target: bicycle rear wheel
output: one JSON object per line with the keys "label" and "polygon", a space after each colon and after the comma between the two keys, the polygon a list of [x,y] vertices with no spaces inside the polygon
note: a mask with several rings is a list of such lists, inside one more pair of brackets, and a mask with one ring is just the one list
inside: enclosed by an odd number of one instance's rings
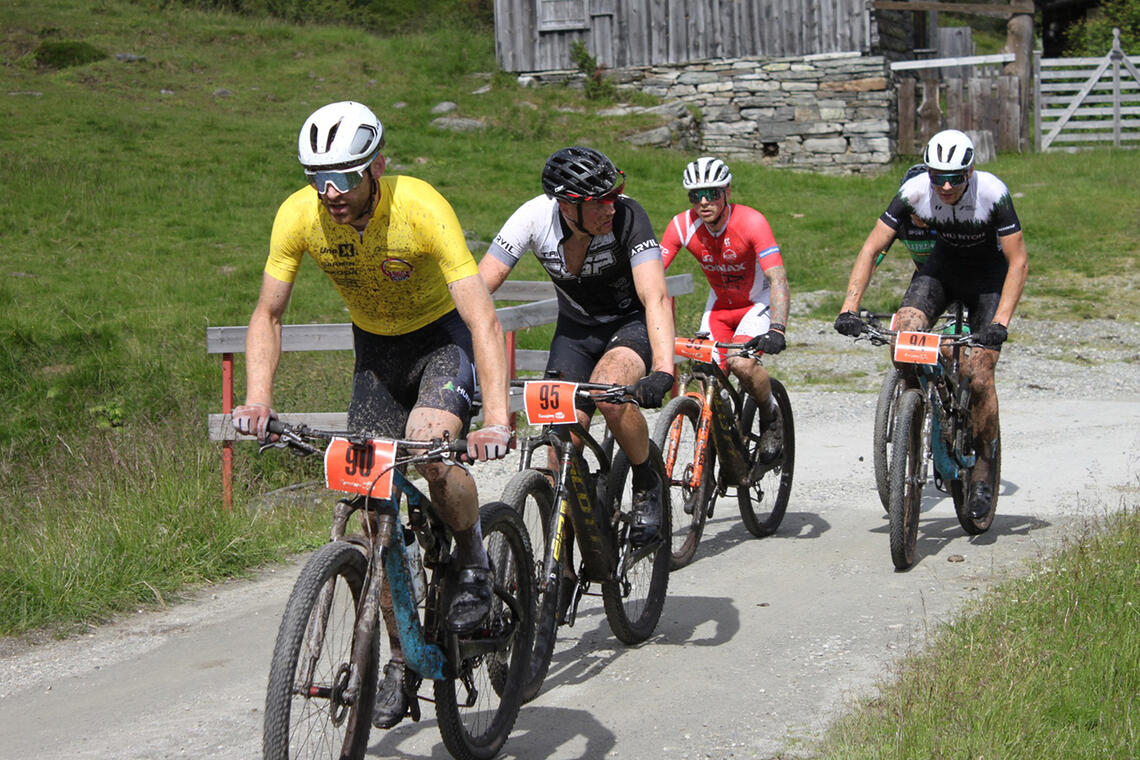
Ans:
{"label": "bicycle rear wheel", "polygon": [[1000,486],[1001,453],[1000,434],[999,434],[994,466],[990,478],[990,483],[992,496],[991,507],[986,516],[981,519],[975,519],[969,514],[966,490],[966,481],[962,480],[951,481],[950,488],[955,510],[959,523],[968,534],[975,535],[986,532],[991,526],[996,513],[996,508]]}
{"label": "bicycle rear wheel", "polygon": [[[547,477],[541,472],[534,470],[523,470],[511,478],[502,495],[502,501],[510,505],[522,518],[532,544],[536,584],[543,581],[547,534],[554,514],[554,491]],[[523,690],[523,701],[528,702],[538,695],[548,670],[555,645],[560,612],[562,582],[561,573],[558,581],[544,591],[536,585],[536,610],[534,644],[531,655],[526,684]]]}
{"label": "bicycle rear wheel", "polygon": [[873,461],[876,487],[884,510],[889,509],[889,496],[890,492],[888,477],[893,416],[899,394],[905,388],[900,371],[893,367],[884,377],[877,402],[874,422],[873,441]]}
{"label": "bicycle rear wheel", "polygon": [[[276,640],[268,684],[263,732],[263,759],[272,760],[363,758],[366,749],[377,686],[379,635],[366,663],[351,662],[352,642],[367,564],[360,550],[342,541],[322,546],[304,566],[289,598]],[[359,693],[353,695],[345,692],[353,672],[360,676]]]}
{"label": "bicycle rear wheel", "polygon": [[[616,549],[619,560],[625,556],[625,566],[617,568],[615,577],[602,583],[602,592],[606,617],[615,636],[625,644],[636,644],[646,640],[653,632],[661,615],[668,586],[671,549],[669,539],[661,538],[640,549],[633,549],[628,540],[628,521],[621,521],[617,527]],[[615,515],[619,510],[628,513],[632,505],[631,468],[624,451],[619,451],[615,457],[607,485],[608,515]],[[661,537],[671,536],[671,492],[662,486]],[[655,443],[650,442],[650,461],[663,485],[666,481],[661,455]]]}
{"label": "bicycle rear wheel", "polygon": [[915,548],[922,492],[924,484],[922,476],[924,449],[923,432],[926,401],[918,390],[907,390],[899,398],[892,435],[892,465],[889,472],[890,496],[888,510],[891,557],[896,570],[908,569],[915,561]]}
{"label": "bicycle rear wheel", "polygon": [[690,564],[700,541],[707,516],[708,502],[712,497],[715,456],[713,446],[706,440],[700,480],[696,488],[692,487],[691,480],[698,458],[696,433],[700,423],[701,403],[691,396],[679,396],[670,401],[658,417],[653,437],[664,458],[665,480],[671,490],[672,518],[672,538],[671,569],[675,570]]}
{"label": "bicycle rear wheel", "polygon": [[794,421],[787,391],[780,381],[771,378],[771,393],[779,408],[782,442],[781,452],[768,461],[764,461],[760,445],[762,433],[757,406],[752,397],[745,393],[741,416],[747,449],[747,462],[753,481],[750,486],[738,486],[737,491],[740,513],[746,528],[757,537],[766,537],[777,530],[785,514],[793,481],[795,450]]}
{"label": "bicycle rear wheel", "polygon": [[507,503],[495,502],[481,507],[480,516],[483,538],[494,574],[494,597],[491,612],[483,628],[473,636],[446,635],[446,649],[460,652],[461,661],[455,664],[458,677],[436,680],[433,684],[439,728],[448,751],[459,760],[487,760],[497,755],[508,738],[517,717],[527,679],[534,634],[534,566],[530,545],[522,519]]}

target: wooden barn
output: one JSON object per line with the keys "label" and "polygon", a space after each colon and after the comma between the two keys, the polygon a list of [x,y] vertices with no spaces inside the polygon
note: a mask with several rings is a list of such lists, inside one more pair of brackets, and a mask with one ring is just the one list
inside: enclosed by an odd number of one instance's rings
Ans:
{"label": "wooden barn", "polygon": [[496,49],[499,66],[505,71],[530,72],[573,68],[569,51],[573,41],[582,40],[597,62],[607,68],[677,63],[698,60],[755,57],[787,57],[854,52],[883,55],[887,58],[908,57],[913,49],[929,47],[926,30],[928,15],[920,12],[874,11],[866,0],[494,0]]}

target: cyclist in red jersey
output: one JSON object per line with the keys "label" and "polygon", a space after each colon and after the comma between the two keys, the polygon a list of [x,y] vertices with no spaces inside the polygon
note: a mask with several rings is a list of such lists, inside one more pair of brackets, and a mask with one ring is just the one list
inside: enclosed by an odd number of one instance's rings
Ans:
{"label": "cyclist in red jersey", "polygon": [[[767,354],[776,354],[784,349],[790,297],[786,274],[779,247],[764,215],[754,208],[730,202],[732,176],[727,165],[718,158],[702,157],[686,166],[682,185],[688,192],[692,208],[678,214],[669,222],[661,242],[664,265],[669,267],[682,247],[687,248],[698,261],[710,285],[710,292],[699,331],[720,342],[742,342]],[[774,424],[778,410],[771,396],[769,374],[757,360],[730,357],[726,363],[727,369],[740,380],[743,389],[756,400],[767,439],[778,435],[779,426]],[[762,441],[765,450],[778,448],[779,441]]]}

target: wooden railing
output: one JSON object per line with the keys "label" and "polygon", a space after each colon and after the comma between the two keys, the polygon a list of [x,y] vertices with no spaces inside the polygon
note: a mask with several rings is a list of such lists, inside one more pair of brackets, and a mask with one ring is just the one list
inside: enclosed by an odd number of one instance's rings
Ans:
{"label": "wooden railing", "polygon": [[[531,301],[521,305],[497,308],[496,312],[506,335],[509,368],[512,379],[520,371],[532,371],[545,369],[548,351],[516,349],[516,331],[556,322],[558,310],[552,282],[506,281],[495,294],[495,299],[502,301]],[[234,355],[244,353],[247,326],[225,326],[206,328],[207,353],[222,355],[222,413],[209,415],[207,420],[209,440],[222,442],[223,486],[223,501],[228,506],[232,503],[232,443],[236,440],[254,440],[236,432],[232,426],[231,413],[234,407]],[[284,325],[282,331],[282,352],[353,350],[351,323]],[[283,421],[328,429],[345,429],[347,422],[346,412],[287,412],[278,414]],[[670,298],[694,292],[691,273],[666,277],[666,281]]]}

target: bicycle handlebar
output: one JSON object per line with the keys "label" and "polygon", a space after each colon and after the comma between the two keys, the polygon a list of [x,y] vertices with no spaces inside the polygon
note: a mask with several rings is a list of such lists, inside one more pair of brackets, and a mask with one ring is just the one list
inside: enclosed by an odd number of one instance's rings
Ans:
{"label": "bicycle handlebar", "polygon": [[[863,322],[862,333],[853,339],[858,340],[866,339],[874,345],[887,345],[900,331],[881,327],[878,323],[878,316],[862,309],[859,314]],[[940,342],[951,345],[960,345],[984,347],[971,332],[961,334],[940,334]]]}
{"label": "bicycle handlebar", "polygon": [[[576,382],[578,397],[596,402],[600,401],[606,403],[638,403],[633,394],[635,385],[606,384],[602,383]],[[509,384],[513,387],[523,387],[529,382],[543,382],[544,380],[511,379]],[[545,378],[546,382],[575,382],[561,380],[557,378]]]}
{"label": "bicycle handlebar", "polygon": [[[334,438],[344,438],[354,444],[362,445],[378,437],[345,431],[331,431],[315,429],[303,424],[288,424],[276,418],[268,421],[267,431],[280,436],[278,441],[261,444],[260,452],[270,448],[278,448],[289,447],[302,456],[321,453],[321,449],[310,444],[309,440],[323,440],[328,441]],[[406,456],[395,461],[396,465],[437,461],[449,458],[449,454],[461,454],[467,451],[467,439],[456,439],[438,438],[427,441],[422,441],[399,439],[389,439],[395,442],[398,450],[406,451],[410,449],[422,450],[418,453]]]}

